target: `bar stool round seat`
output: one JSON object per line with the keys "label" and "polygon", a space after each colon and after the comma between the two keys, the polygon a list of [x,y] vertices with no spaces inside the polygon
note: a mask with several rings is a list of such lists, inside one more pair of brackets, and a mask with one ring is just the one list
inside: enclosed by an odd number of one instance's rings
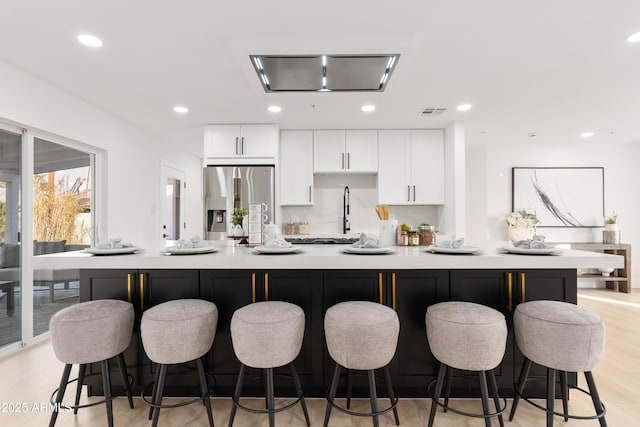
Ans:
{"label": "bar stool round seat", "polygon": [[[393,358],[396,351],[400,327],[398,316],[394,310],[381,304],[367,301],[350,301],[336,304],[326,311],[324,319],[325,338],[329,354],[336,363],[334,374],[327,401],[324,426],[328,425],[332,407],[351,415],[372,417],[374,426],[378,425],[380,415],[393,410],[395,421],[399,426],[399,419],[396,407],[398,400],[395,396],[387,366]],[[362,370],[368,372],[371,412],[367,413],[349,411],[352,383],[351,370]],[[384,368],[385,380],[389,397],[391,403],[389,407],[379,411],[377,407],[377,395],[375,381],[375,369]],[[342,367],[348,370],[347,382],[347,410],[334,403]]]}
{"label": "bar stool round seat", "polygon": [[[606,335],[604,321],[598,314],[577,305],[565,302],[541,300],[522,303],[517,306],[514,315],[514,326],[517,345],[525,357],[511,412],[510,419],[514,416],[519,401],[521,397],[535,406],[547,411],[547,426],[553,425],[553,415],[564,416],[565,421],[570,418],[585,419],[599,419],[602,426],[607,425],[604,416],[606,411],[599,397],[591,372],[599,362],[604,350]],[[589,391],[575,388],[591,396],[596,414],[592,416],[578,416],[568,414],[568,395],[567,372],[584,372]],[[545,408],[522,396],[532,362],[547,368],[547,407]],[[554,412],[555,386],[555,372],[559,370],[563,404],[563,413]]]}
{"label": "bar stool round seat", "polygon": [[[440,362],[440,366],[433,396],[428,426],[432,426],[438,404],[446,409],[464,415],[485,418],[486,425],[491,425],[490,417],[498,417],[501,425],[503,424],[502,417],[506,404],[501,405],[493,369],[499,365],[505,355],[507,335],[507,327],[504,315],[493,308],[471,302],[451,301],[432,305],[427,308],[425,319],[428,344],[434,357]],[[453,369],[478,372],[479,383],[483,406],[483,414],[470,414],[448,406],[448,402],[453,376]],[[496,412],[491,413],[489,407],[489,385],[493,396]],[[446,377],[446,391],[444,406],[439,401]],[[487,375],[489,380],[487,385]]]}
{"label": "bar stool round seat", "polygon": [[[300,402],[307,425],[311,425],[310,422],[300,382],[294,363],[301,349],[305,326],[305,312],[298,306],[290,303],[279,301],[264,301],[247,305],[235,311],[232,317],[230,325],[233,349],[241,365],[232,402],[229,424],[231,427],[238,407],[249,412],[258,413],[267,413],[269,417],[269,426],[275,426],[275,413],[288,409]],[[239,403],[247,367],[264,370],[266,374],[266,390],[267,410],[249,408]],[[279,408],[275,408],[275,397],[273,368],[289,365],[298,397],[293,403]]]}
{"label": "bar stool round seat", "polygon": [[[153,419],[152,425],[156,426],[158,421],[160,409],[187,405],[203,400],[209,419],[209,424],[213,427],[213,419],[210,398],[211,394],[207,382],[202,361],[202,357],[209,351],[213,343],[217,327],[218,311],[214,303],[197,299],[180,299],[163,303],[146,310],[143,314],[141,322],[141,336],[144,350],[150,360],[158,365],[156,372],[151,402],[146,399],[143,391],[141,396],[144,402],[151,407],[149,416]],[[196,360],[200,384],[201,396],[189,401],[171,405],[162,405],[163,394],[168,365],[185,363]]]}
{"label": "bar stool round seat", "polygon": [[[68,381],[72,365],[76,364],[80,365],[75,405],[73,406],[75,414],[79,408],[106,402],[108,425],[113,426],[111,381],[108,360],[117,356],[123,383],[128,395],[130,407],[134,406],[129,388],[132,382],[127,372],[122,353],[129,345],[133,331],[134,311],[132,304],[125,301],[106,299],[79,303],[61,310],[54,314],[50,321],[51,342],[56,356],[65,366],[59,389],[53,392],[51,399],[57,393],[50,422],[50,427],[55,424],[67,384],[76,380]],[[87,405],[79,405],[80,392],[83,384],[86,364],[101,362],[105,400]]]}

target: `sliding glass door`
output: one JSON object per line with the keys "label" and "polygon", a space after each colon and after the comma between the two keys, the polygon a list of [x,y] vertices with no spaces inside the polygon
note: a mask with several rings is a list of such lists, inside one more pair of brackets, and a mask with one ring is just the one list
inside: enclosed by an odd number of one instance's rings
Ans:
{"label": "sliding glass door", "polygon": [[21,164],[22,136],[18,130],[13,131],[6,127],[0,126],[0,348],[22,340],[22,301],[20,241],[21,193]]}

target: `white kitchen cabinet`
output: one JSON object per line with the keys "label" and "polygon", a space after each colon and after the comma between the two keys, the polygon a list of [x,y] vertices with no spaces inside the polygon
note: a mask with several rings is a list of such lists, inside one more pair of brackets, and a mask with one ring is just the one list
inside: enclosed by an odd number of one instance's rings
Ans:
{"label": "white kitchen cabinet", "polygon": [[214,162],[221,160],[238,160],[238,164],[249,162],[254,163],[273,163],[277,155],[278,135],[278,127],[274,125],[210,125],[205,127],[204,144],[204,156],[208,164],[211,158]]}
{"label": "white kitchen cabinet", "polygon": [[437,205],[444,204],[444,136],[442,130],[379,130],[379,154],[378,195],[379,203],[402,205]]}
{"label": "white kitchen cabinet", "polygon": [[376,173],[378,169],[378,130],[319,130],[313,132],[314,138],[314,173]]}
{"label": "white kitchen cabinet", "polygon": [[282,131],[280,135],[280,160],[279,164],[280,176],[280,205],[313,205],[313,131]]}

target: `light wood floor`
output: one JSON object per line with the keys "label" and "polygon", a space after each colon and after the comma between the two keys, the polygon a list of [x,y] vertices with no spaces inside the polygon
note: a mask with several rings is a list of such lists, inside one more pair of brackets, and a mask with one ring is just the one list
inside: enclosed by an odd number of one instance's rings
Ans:
{"label": "light wood floor", "polygon": [[[608,426],[634,426],[639,424],[640,414],[640,332],[636,329],[640,322],[640,289],[634,294],[622,294],[600,289],[579,291],[579,304],[600,313],[605,319],[607,330],[607,343],[604,357],[593,373],[603,401],[607,408]],[[63,366],[54,356],[50,343],[47,341],[0,361],[0,426],[38,426],[47,425],[50,414],[45,407],[49,395],[57,386]],[[203,405],[192,405],[187,407],[165,410],[161,413],[160,426],[208,426]],[[119,398],[114,403],[114,415],[116,426],[148,426],[147,408],[136,398],[134,410],[129,409],[125,399]],[[106,426],[105,405],[80,410],[76,417],[71,413],[61,413],[56,426]],[[426,426],[429,403],[426,399],[401,400],[399,406],[401,426]],[[519,406],[514,422],[505,424],[517,427],[545,426],[545,413],[523,402]],[[484,426],[484,421],[438,411],[435,426]],[[331,427],[372,426],[369,418],[353,417],[334,411],[330,423]],[[230,404],[230,398],[213,398],[214,420],[217,426],[227,426]],[[277,426],[305,426],[299,406],[276,415]],[[234,426],[268,426],[267,417],[238,411]],[[589,398],[578,393],[571,393],[570,411],[589,415],[593,408]],[[325,401],[321,399],[307,399],[313,426],[320,426],[323,420]],[[561,418],[556,418],[556,426],[599,426],[598,422],[574,420],[564,423]],[[476,400],[455,400],[459,408],[469,410],[480,410]],[[395,425],[391,416],[387,415],[381,418],[381,426]],[[368,402],[363,400],[354,405],[355,409],[366,410]],[[26,406],[26,412],[16,412],[16,406]],[[73,396],[75,388],[71,385],[66,396]],[[44,410],[38,410],[41,404],[45,406]]]}

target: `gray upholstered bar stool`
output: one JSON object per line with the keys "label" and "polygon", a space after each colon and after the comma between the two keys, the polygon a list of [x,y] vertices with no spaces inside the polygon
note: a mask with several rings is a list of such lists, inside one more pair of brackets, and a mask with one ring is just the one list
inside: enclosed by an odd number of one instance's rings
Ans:
{"label": "gray upholstered bar stool", "polygon": [[[75,404],[73,408],[75,414],[79,408],[106,403],[108,425],[113,427],[112,396],[109,363],[109,359],[117,357],[122,380],[127,392],[130,407],[134,408],[130,389],[131,383],[122,354],[129,345],[133,331],[134,311],[132,304],[125,301],[107,299],[79,303],[61,310],[54,314],[50,321],[51,342],[56,356],[65,366],[59,388],[52,393],[50,401],[54,406],[49,425],[54,426],[62,403],[67,384],[73,381],[69,381],[70,372],[73,364],[80,364]],[[105,400],[79,406],[80,393],[84,380],[86,364],[100,362],[101,366]],[[55,403],[52,399],[56,394]]]}
{"label": "gray upholstered bar stool", "polygon": [[[310,422],[299,378],[293,362],[298,355],[301,349],[305,326],[305,318],[304,311],[298,306],[290,303],[278,301],[265,301],[247,305],[235,311],[232,317],[230,327],[234,352],[241,363],[240,371],[232,400],[232,405],[228,427],[233,425],[235,414],[238,407],[249,412],[258,413],[268,413],[270,427],[275,426],[275,413],[288,409],[300,402],[307,426]],[[262,410],[249,408],[239,403],[247,365],[252,368],[261,369],[266,372],[266,395],[267,410]],[[293,381],[297,391],[298,399],[292,403],[280,408],[275,407],[274,377],[272,369],[286,365],[290,366]]]}
{"label": "gray upholstered bar stool", "polygon": [[[566,422],[569,418],[584,419],[599,419],[600,425],[606,427],[605,408],[601,401],[591,372],[598,363],[604,350],[605,340],[605,326],[601,317],[588,309],[564,302],[540,300],[523,303],[517,306],[514,315],[514,325],[517,345],[525,357],[509,419],[513,419],[520,398],[547,412],[547,427],[553,426],[553,415],[563,416]],[[596,412],[595,416],[578,416],[568,414],[568,391],[567,372],[583,372],[590,391],[577,389],[590,395]],[[547,399],[545,408],[524,397],[523,393],[532,363],[547,367]],[[554,412],[555,386],[556,371],[560,372],[561,393],[563,404],[563,413]]]}
{"label": "gray upholstered bar stool", "polygon": [[[428,426],[432,427],[438,405],[462,415],[484,418],[486,426],[491,426],[491,418],[497,416],[501,426],[503,426],[502,414],[506,407],[506,403],[501,407],[496,380],[493,370],[499,365],[505,354],[507,335],[507,327],[504,315],[493,308],[474,303],[454,301],[435,304],[428,307],[426,314],[426,328],[428,343],[432,353],[440,363],[435,389],[433,396]],[[470,414],[448,406],[448,401],[454,369],[478,372],[483,414]],[[491,388],[496,412],[490,413],[488,383]],[[446,375],[446,391],[444,406],[439,401],[445,380]],[[487,385],[487,375],[489,380]]]}
{"label": "gray upholstered bar stool", "polygon": [[[377,303],[366,301],[352,301],[339,303],[331,307],[325,312],[324,325],[327,347],[330,355],[336,364],[327,400],[324,423],[326,427],[333,407],[351,415],[372,417],[374,426],[379,426],[379,416],[392,410],[394,414],[396,425],[400,423],[396,405],[398,401],[394,394],[389,371],[387,366],[394,356],[396,351],[400,326],[398,317],[395,311],[388,307]],[[336,405],[334,401],[342,368],[347,368],[349,376],[351,370],[358,370],[367,371],[369,385],[371,408],[371,413],[354,412],[349,410]],[[375,369],[384,368],[385,380],[389,397],[391,403],[389,407],[379,411],[377,407],[377,397],[375,377]],[[348,401],[350,397],[350,390],[348,390]]]}
{"label": "gray upholstered bar stool", "polygon": [[[212,346],[217,328],[218,312],[216,305],[207,301],[196,299],[179,299],[160,304],[145,311],[141,321],[141,336],[144,349],[150,360],[158,365],[156,372],[151,403],[146,399],[143,391],[141,396],[144,402],[151,407],[149,416],[154,427],[157,425],[161,408],[169,408],[191,404],[202,400],[206,408],[210,426],[214,425],[210,399],[211,393],[208,386],[201,357],[209,351]],[[172,405],[162,405],[163,394],[168,365],[185,363],[196,360],[199,379],[201,396],[195,399]]]}

